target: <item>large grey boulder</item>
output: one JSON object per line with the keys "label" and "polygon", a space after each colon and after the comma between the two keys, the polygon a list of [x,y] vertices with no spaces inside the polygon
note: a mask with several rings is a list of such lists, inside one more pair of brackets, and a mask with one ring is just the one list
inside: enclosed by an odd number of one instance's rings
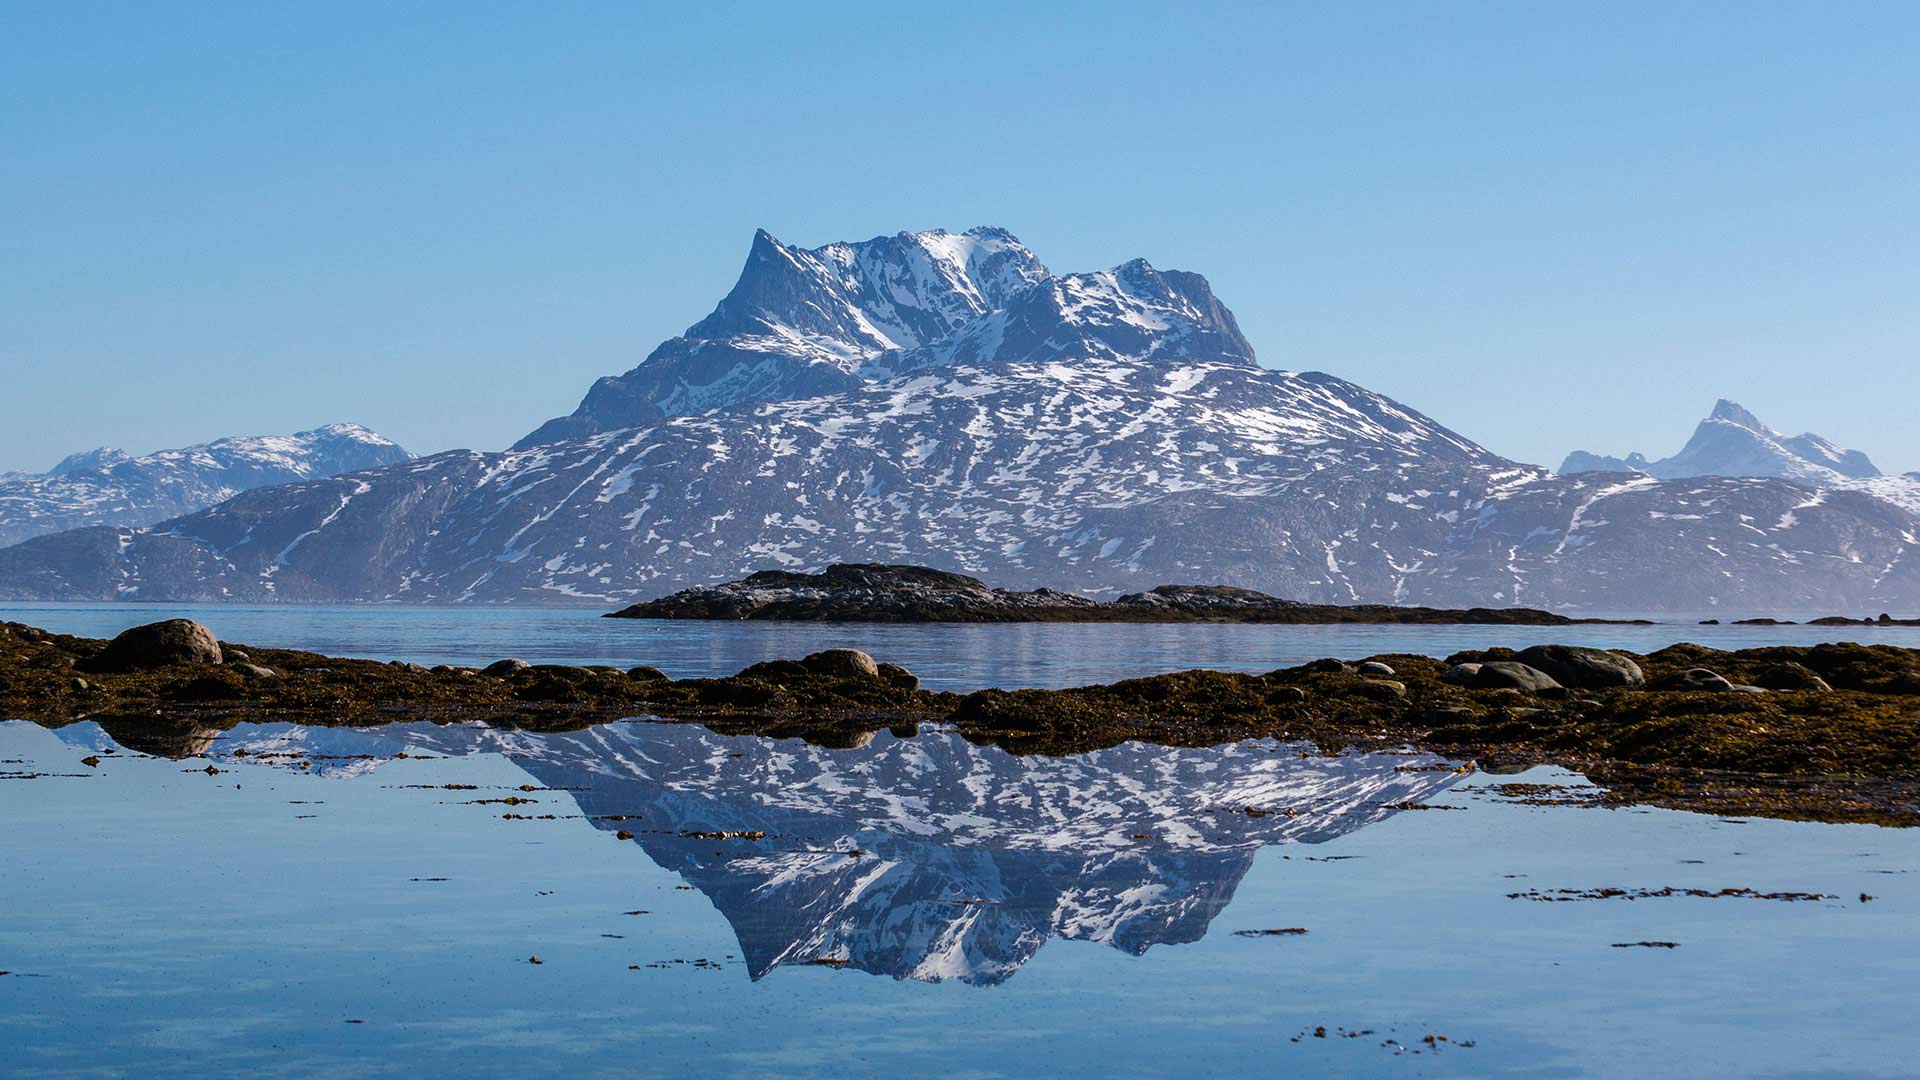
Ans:
{"label": "large grey boulder", "polygon": [[1481,664],[1470,685],[1474,689],[1512,689],[1527,693],[1536,693],[1546,690],[1558,689],[1561,685],[1550,675],[1528,664],[1515,661],[1489,661]]}
{"label": "large grey boulder", "polygon": [[1575,646],[1547,644],[1529,647],[1518,654],[1519,661],[1547,674],[1563,686],[1579,689],[1603,689],[1641,686],[1645,681],[1644,674],[1636,662],[1623,654],[1599,649]]}
{"label": "large grey boulder", "polygon": [[173,619],[130,628],[114,638],[89,666],[92,670],[106,672],[128,672],[184,664],[219,665],[224,658],[218,641],[210,629],[194,620]]}

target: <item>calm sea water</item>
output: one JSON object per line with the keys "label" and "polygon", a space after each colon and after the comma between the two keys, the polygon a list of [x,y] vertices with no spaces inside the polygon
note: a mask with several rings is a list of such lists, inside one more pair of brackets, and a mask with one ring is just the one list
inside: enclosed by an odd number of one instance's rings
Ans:
{"label": "calm sea water", "polygon": [[1103,624],[905,625],[607,620],[588,610],[524,608],[481,609],[348,606],[151,605],[2,603],[0,619],[24,622],[58,632],[100,637],[161,618],[186,617],[206,622],[225,641],[304,649],[335,655],[472,665],[512,656],[538,662],[658,666],[675,677],[726,675],[761,660],[799,657],[822,648],[848,645],[909,668],[933,689],[1078,685],[1192,667],[1265,671],[1326,656],[1355,657],[1394,652],[1445,656],[1464,649],[1557,642],[1649,652],[1684,640],[1726,648],[1848,640],[1920,646],[1920,628],[1699,626],[1690,618],[1646,626],[1306,626]]}
{"label": "calm sea water", "polygon": [[[1134,745],[1066,758],[1020,758],[933,730],[845,751],[633,721],[558,736],[423,723],[354,730],[256,723],[153,740],[136,725],[0,722],[0,1077],[957,1076],[1905,1077],[1920,1059],[1911,1008],[1920,958],[1920,832],[1519,803],[1515,783],[1584,789],[1580,777],[1552,770],[1489,777],[1420,754],[1323,757],[1267,741],[1196,750]],[[730,672],[752,661],[848,643],[911,666],[936,686],[1056,685],[1194,665],[1260,670],[1312,658],[1561,640],[1650,649],[1682,639],[1725,646],[1865,636],[1799,628],[1600,627],[1568,628],[1115,626],[885,627],[624,622],[567,611],[8,605],[0,617],[95,636],[175,613],[202,619],[228,639],[377,657],[474,663],[506,655],[575,662],[657,663],[678,675]],[[1541,902],[1531,892],[1668,887],[1824,894],[1802,901],[1676,895]]]}

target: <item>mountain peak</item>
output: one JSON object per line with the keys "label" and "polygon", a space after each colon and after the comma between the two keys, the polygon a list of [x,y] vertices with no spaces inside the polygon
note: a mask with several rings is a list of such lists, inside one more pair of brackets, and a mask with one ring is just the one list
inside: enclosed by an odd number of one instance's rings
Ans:
{"label": "mountain peak", "polygon": [[958,234],[939,228],[801,248],[785,245],[765,229],[756,230],[751,250],[735,285],[707,317],[663,344],[631,371],[597,381],[573,415],[552,420],[515,445],[522,448],[654,422],[664,417],[841,392],[895,373],[958,363],[1126,359],[1255,362],[1253,348],[1202,275],[1157,269],[1142,257],[1096,273],[1053,275],[1009,229],[979,224]]}
{"label": "mountain peak", "polygon": [[1625,459],[1576,451],[1569,455],[1559,471],[1563,474],[1609,471],[1640,471],[1662,480],[1709,476],[1744,477],[1779,477],[1821,487],[1846,480],[1868,479],[1881,475],[1877,467],[1862,452],[1843,448],[1816,434],[1786,436],[1770,428],[1749,410],[1723,397],[1699,425],[1686,445],[1671,457],[1651,462],[1637,454]]}
{"label": "mountain peak", "polygon": [[106,468],[130,460],[130,455],[117,448],[103,446],[94,449],[75,453],[64,458],[44,475],[52,477],[66,476],[79,472]]}
{"label": "mountain peak", "polygon": [[1723,398],[1717,401],[1708,418],[1709,420],[1726,422],[1745,429],[1759,433],[1767,433],[1771,430],[1751,412],[1731,400]]}

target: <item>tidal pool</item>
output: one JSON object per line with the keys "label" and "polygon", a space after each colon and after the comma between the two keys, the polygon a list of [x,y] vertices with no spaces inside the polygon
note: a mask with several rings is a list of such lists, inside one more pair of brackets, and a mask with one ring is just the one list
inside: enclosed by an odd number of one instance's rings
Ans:
{"label": "tidal pool", "polygon": [[1269,741],[1193,750],[1130,744],[1070,758],[1018,757],[933,729],[839,749],[637,721],[545,735],[473,725],[318,728],[263,723],[154,740],[123,726],[0,724],[0,1074],[11,1076],[1120,1076],[1912,1076],[1920,1044],[1909,1018],[1920,961],[1920,836],[1908,831],[1581,807],[1582,779],[1549,769],[1496,777],[1416,753],[1326,756]]}

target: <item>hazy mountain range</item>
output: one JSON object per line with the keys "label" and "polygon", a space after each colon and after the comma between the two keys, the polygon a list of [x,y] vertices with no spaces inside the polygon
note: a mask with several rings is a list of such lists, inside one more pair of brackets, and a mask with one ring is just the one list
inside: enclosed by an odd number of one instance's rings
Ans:
{"label": "hazy mountain range", "polygon": [[625,373],[596,381],[574,413],[545,423],[506,453],[458,451],[329,478],[255,490],[151,527],[79,529],[0,550],[0,594],[32,598],[625,603],[771,568],[817,568],[835,562],[917,563],[972,574],[1006,587],[1058,586],[1108,596],[1170,582],[1230,583],[1304,601],[1533,606],[1594,611],[1875,611],[1920,606],[1920,560],[1907,558],[1920,530],[1907,479],[1858,476],[1872,464],[1813,437],[1779,438],[1733,405],[1715,411],[1713,434],[1776,446],[1809,469],[1753,475],[1650,475],[1623,458],[1568,475],[1505,459],[1413,408],[1326,373],[1266,370],[1204,277],[1133,261],[1107,271],[1055,275],[1005,229],[912,233],[803,250],[758,233],[738,282],[712,313]]}
{"label": "hazy mountain range", "polygon": [[246,490],[385,465],[409,459],[412,455],[390,440],[356,424],[335,424],[288,435],[230,437],[199,445],[133,456],[108,446],[70,455],[44,474],[0,474],[0,547],[43,534],[92,525],[143,526],[211,506]]}

